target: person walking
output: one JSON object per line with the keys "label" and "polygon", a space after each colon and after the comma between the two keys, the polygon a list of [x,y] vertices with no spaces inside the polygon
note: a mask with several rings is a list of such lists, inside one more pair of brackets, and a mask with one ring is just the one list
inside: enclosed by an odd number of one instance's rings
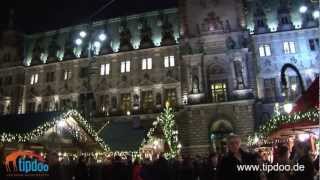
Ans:
{"label": "person walking", "polygon": [[132,180],[142,180],[141,175],[142,166],[141,165],[138,159],[136,159],[133,164],[132,173]]}

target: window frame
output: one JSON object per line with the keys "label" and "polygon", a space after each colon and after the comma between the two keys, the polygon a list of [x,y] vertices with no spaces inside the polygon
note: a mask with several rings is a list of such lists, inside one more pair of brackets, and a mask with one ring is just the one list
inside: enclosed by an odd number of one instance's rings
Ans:
{"label": "window frame", "polygon": [[120,72],[123,73],[129,73],[131,70],[131,61],[129,60],[125,60],[127,61],[121,61],[120,66]]}
{"label": "window frame", "polygon": [[294,41],[284,41],[283,44],[283,50],[284,54],[293,54],[297,53],[296,42]]}

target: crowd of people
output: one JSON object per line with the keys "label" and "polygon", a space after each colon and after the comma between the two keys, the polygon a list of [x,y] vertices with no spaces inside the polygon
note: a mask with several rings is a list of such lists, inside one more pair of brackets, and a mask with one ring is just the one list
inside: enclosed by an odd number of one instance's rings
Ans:
{"label": "crowd of people", "polygon": [[[132,159],[129,155],[126,159],[119,156],[105,158],[103,161],[97,162],[94,157],[85,157],[81,156],[75,160],[71,158],[68,161],[48,160],[50,169],[49,176],[44,178],[51,180],[129,180],[234,180],[238,179],[253,180],[313,180],[318,177],[316,172],[319,172],[319,156],[315,159],[309,155],[308,145],[298,141],[290,154],[289,149],[286,145],[279,145],[277,154],[273,162],[269,162],[262,154],[244,151],[240,148],[241,140],[239,136],[233,135],[228,138],[227,146],[229,151],[224,154],[213,153],[206,157],[197,156],[191,157],[187,156],[179,157],[175,159],[168,160],[161,156],[157,159],[153,161],[146,159],[141,160],[137,159]],[[297,163],[304,166],[304,171],[256,171],[250,170],[239,171],[236,165],[251,165],[274,164],[291,165]],[[7,177],[0,177],[1,180]]]}

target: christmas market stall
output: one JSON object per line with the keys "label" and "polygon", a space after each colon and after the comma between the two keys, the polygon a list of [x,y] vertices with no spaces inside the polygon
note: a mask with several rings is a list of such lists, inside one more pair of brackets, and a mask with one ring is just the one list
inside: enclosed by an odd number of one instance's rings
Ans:
{"label": "christmas market stall", "polygon": [[1,124],[0,129],[0,144],[4,149],[5,152],[9,152],[16,149],[22,149],[33,150],[44,153],[51,152],[62,154],[68,153],[73,154],[97,152],[104,152],[109,151],[109,148],[84,118],[75,110],[70,110],[66,112],[47,112],[12,115],[6,115],[0,117]]}
{"label": "christmas market stall", "polygon": [[151,160],[158,158],[162,153],[168,158],[172,158],[179,154],[181,146],[178,139],[178,132],[176,128],[174,117],[174,111],[167,102],[166,108],[164,110],[157,118],[154,122],[150,119],[142,121],[136,120],[134,116],[130,118],[124,118],[120,120],[115,120],[106,124],[106,126],[99,130],[99,136],[109,145],[110,149],[113,154],[117,154],[124,157],[124,159],[126,155],[138,155],[143,158],[147,158]]}
{"label": "christmas market stall", "polygon": [[315,156],[319,153],[319,132],[320,128],[319,121],[319,76],[311,85],[306,92],[299,97],[289,114],[284,114],[275,116],[266,123],[260,127],[257,133],[253,136],[249,138],[249,145],[257,146],[260,148],[264,146],[268,146],[272,149],[276,148],[279,143],[287,145],[291,151],[295,141],[302,141],[309,145],[312,154]]}

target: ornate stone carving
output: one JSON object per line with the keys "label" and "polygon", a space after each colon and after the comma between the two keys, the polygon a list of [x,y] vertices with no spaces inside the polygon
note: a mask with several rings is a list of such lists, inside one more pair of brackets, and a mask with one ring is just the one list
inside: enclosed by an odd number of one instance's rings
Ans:
{"label": "ornate stone carving", "polygon": [[242,60],[237,58],[236,58],[233,63],[234,65],[235,74],[237,83],[237,89],[241,89],[245,88],[244,81],[243,72],[244,74],[243,69],[244,69]]}
{"label": "ornate stone carving", "polygon": [[73,43],[73,39],[72,32],[69,32],[66,38],[64,49],[64,59],[71,59],[75,58],[74,50],[75,46],[74,41]]}
{"label": "ornate stone carving", "polygon": [[58,34],[57,34],[53,36],[49,45],[48,49],[48,53],[49,61],[51,60],[49,59],[56,59],[57,57],[57,51],[61,49],[60,48],[57,41]]}
{"label": "ornate stone carving", "polygon": [[34,65],[41,64],[41,59],[40,61],[41,53],[45,52],[44,51],[44,49],[42,45],[43,41],[43,37],[42,39],[41,37],[35,41],[32,53],[32,60],[31,65]]}
{"label": "ornate stone carving", "polygon": [[122,20],[121,22],[120,35],[120,51],[128,51],[133,49],[131,42],[131,33],[128,27],[127,26],[127,22],[126,20]]}
{"label": "ornate stone carving", "polygon": [[146,19],[145,18],[141,18],[140,21],[141,25],[140,36],[141,39],[139,48],[150,48],[154,47],[154,44],[152,38],[152,30],[150,26],[148,24]]}
{"label": "ornate stone carving", "polygon": [[290,8],[288,6],[288,0],[281,0],[280,2],[280,6],[278,10],[278,30],[281,31],[293,30],[294,28],[294,26],[291,17]]}
{"label": "ornate stone carving", "polygon": [[205,32],[222,32],[224,28],[223,23],[220,19],[220,17],[215,14],[215,12],[211,11],[213,12],[208,13],[207,17],[204,19],[202,24],[201,25],[202,31]]}
{"label": "ornate stone carving", "polygon": [[255,24],[254,29],[255,33],[260,34],[258,33],[263,33],[270,32],[270,30],[268,26],[267,25],[267,20],[266,15],[263,8],[262,4],[256,3],[256,9],[254,13],[254,26]]}

